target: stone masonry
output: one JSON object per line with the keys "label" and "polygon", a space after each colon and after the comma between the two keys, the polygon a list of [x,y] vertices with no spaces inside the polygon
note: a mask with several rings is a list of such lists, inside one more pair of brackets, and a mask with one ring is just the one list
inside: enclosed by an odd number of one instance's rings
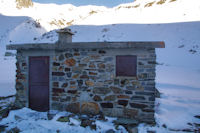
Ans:
{"label": "stone masonry", "polygon": [[[76,113],[93,114],[98,114],[100,111],[109,116],[114,116],[132,118],[142,121],[148,122],[154,120],[155,83],[155,62],[156,60],[155,49],[149,48],[144,49],[125,49],[121,50],[101,49],[69,49],[62,51],[56,51],[51,62],[51,78],[50,84],[52,84],[51,92],[51,109],[58,110],[64,110]],[[17,70],[16,81],[17,101],[22,108],[27,105],[27,87],[28,74],[27,59],[29,57],[23,56],[22,52],[18,51],[17,56],[17,64],[16,62]],[[120,55],[126,53],[134,54],[137,53],[137,77],[116,77],[115,73],[116,55]]]}
{"label": "stone masonry", "polygon": [[[14,47],[14,45],[6,48],[11,49],[17,49],[16,64],[17,69],[16,72],[16,88],[17,92],[16,97],[16,105],[20,107],[28,107],[28,63],[29,53],[40,53],[44,52],[50,56],[50,89],[49,87],[50,95],[49,97],[50,101],[50,110],[54,110],[67,111],[75,113],[96,115],[102,113],[108,116],[122,117],[134,119],[140,122],[154,123],[154,106],[156,89],[155,88],[155,75],[156,60],[155,47],[144,47],[104,48],[77,47],[73,48],[57,48],[58,44],[54,44],[56,47],[47,49],[38,47],[33,50],[28,48],[24,48],[19,46]],[[137,59],[137,65],[136,76],[132,77],[128,77],[116,76],[116,55],[136,55]],[[163,45],[163,42],[159,43]]]}

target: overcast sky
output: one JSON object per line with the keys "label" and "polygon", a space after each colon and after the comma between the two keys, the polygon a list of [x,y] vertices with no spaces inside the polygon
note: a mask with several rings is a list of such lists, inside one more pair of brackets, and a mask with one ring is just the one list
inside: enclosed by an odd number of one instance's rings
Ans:
{"label": "overcast sky", "polygon": [[32,1],[40,3],[49,3],[64,4],[72,4],[76,6],[87,5],[95,5],[104,6],[111,7],[116,6],[123,3],[129,3],[135,0],[32,0]]}

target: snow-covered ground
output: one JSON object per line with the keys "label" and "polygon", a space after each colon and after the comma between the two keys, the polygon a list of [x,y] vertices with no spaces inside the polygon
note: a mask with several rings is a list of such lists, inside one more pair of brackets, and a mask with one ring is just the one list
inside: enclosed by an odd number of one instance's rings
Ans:
{"label": "snow-covered ground", "polygon": [[[81,120],[80,118],[76,116],[71,116],[70,118],[70,113],[66,112],[60,112],[55,115],[52,120],[48,120],[47,113],[34,111],[27,108],[22,109],[10,112],[9,116],[5,119],[3,119],[0,123],[0,124],[8,127],[4,130],[10,130],[14,128],[23,133],[50,133],[67,133],[65,132],[72,133],[88,133],[105,132],[109,130],[115,131],[117,133],[127,133],[127,132],[124,127],[120,126],[117,127],[117,130],[112,122],[113,121],[117,119],[115,118],[106,117],[107,121],[97,120],[94,122],[92,122],[96,125],[96,129],[92,129],[89,127],[83,128],[85,127],[80,126],[81,124]],[[68,122],[62,122],[58,121],[59,118],[64,116],[64,117],[68,116]]]}
{"label": "snow-covered ground", "polygon": [[152,128],[144,125],[140,125],[139,128],[141,132],[146,132],[147,128],[161,132],[173,132],[169,129],[191,129],[195,128],[195,125],[200,123],[200,119],[193,117],[196,115],[200,115],[200,98],[198,97],[200,93],[200,36],[200,0],[136,0],[134,3],[124,4],[112,8],[108,8],[101,6],[84,6],[78,7],[68,4],[63,5],[34,3],[33,7],[18,9],[17,10],[15,0],[0,0],[0,80],[0,96],[6,96],[15,94],[14,84],[15,80],[15,57],[5,57],[5,45],[11,43],[54,42],[57,40],[56,29],[69,26],[75,34],[73,38],[73,42],[88,41],[165,41],[166,47],[165,49],[156,49],[158,65],[156,71],[157,76],[156,77],[157,88],[162,92],[161,98],[156,100],[159,105],[156,109],[156,120],[158,125]]}

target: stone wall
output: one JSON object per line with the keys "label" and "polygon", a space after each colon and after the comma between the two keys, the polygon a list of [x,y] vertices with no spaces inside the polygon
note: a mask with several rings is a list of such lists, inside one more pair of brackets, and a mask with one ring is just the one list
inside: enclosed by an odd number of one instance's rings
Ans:
{"label": "stone wall", "polygon": [[26,107],[27,106],[27,102],[28,96],[27,98],[28,90],[28,65],[26,56],[23,56],[23,55],[22,51],[19,51],[18,49],[16,59],[17,60],[16,65],[16,83],[15,88],[16,86],[16,95],[15,106],[18,108]]}
{"label": "stone wall", "polygon": [[[154,112],[155,90],[155,63],[156,61],[155,48],[134,48],[130,49],[70,49],[62,51],[55,51],[50,54],[52,60],[50,62],[50,108],[54,110],[64,110],[76,113],[91,114],[97,114],[101,112],[108,116],[115,116],[135,119],[141,122],[145,122],[150,123],[154,122]],[[16,88],[17,92],[15,104],[19,107],[28,107],[28,61],[29,51],[22,51],[18,50],[16,68],[17,66],[16,75]],[[116,55],[137,55],[137,77],[116,77],[115,73]]]}
{"label": "stone wall", "polygon": [[[131,118],[146,122],[154,122],[154,112],[155,90],[155,62],[156,60],[155,49],[117,49],[113,50],[109,49],[69,49],[71,50],[59,51],[56,52],[53,58],[52,71],[52,103],[52,109],[61,110],[65,110],[76,113],[95,114],[102,112],[106,115],[110,116],[114,116]],[[115,73],[116,55],[137,55],[137,77],[116,77]]]}

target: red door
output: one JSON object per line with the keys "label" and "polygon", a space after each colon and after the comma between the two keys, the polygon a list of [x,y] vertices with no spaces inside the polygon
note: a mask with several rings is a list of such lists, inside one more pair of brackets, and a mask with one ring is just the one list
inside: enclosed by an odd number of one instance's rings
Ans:
{"label": "red door", "polygon": [[29,57],[29,108],[39,111],[48,111],[49,109],[49,57],[43,56],[39,56],[35,57]]}

